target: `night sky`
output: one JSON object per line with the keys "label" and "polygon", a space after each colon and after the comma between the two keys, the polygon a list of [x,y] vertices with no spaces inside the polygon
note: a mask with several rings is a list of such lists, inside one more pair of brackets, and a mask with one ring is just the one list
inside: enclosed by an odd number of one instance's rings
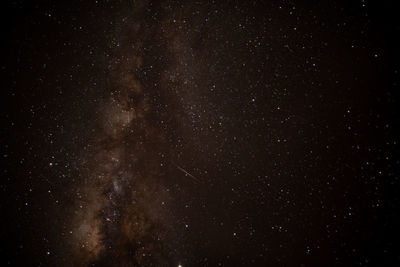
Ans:
{"label": "night sky", "polygon": [[149,1],[143,0],[99,1],[20,1],[2,1],[1,12],[1,99],[0,266],[394,266],[400,266],[400,215],[399,90],[400,52],[398,10],[394,0],[302,1]]}

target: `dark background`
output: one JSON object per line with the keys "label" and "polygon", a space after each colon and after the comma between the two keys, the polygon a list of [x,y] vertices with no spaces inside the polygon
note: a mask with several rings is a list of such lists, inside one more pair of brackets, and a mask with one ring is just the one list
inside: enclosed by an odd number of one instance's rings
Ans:
{"label": "dark background", "polygon": [[[164,129],[168,147],[174,147],[175,159],[205,181],[198,185],[182,182],[176,192],[177,202],[191,203],[191,209],[177,208],[177,217],[190,224],[193,231],[185,234],[181,247],[176,248],[184,266],[321,266],[398,266],[400,262],[399,245],[399,134],[398,120],[400,44],[396,37],[400,35],[399,10],[395,0],[362,1],[271,1],[271,4],[230,2],[199,5],[206,10],[216,8],[223,14],[211,17],[214,26],[202,30],[204,34],[197,40],[199,58],[205,58],[200,83],[217,80],[217,95],[205,95],[205,106],[212,121],[218,121],[221,113],[225,117],[224,126],[218,133],[200,130],[204,122],[194,122],[196,130],[190,133],[170,127]],[[68,253],[61,240],[68,231],[66,224],[72,207],[70,189],[79,185],[82,150],[92,137],[91,125],[99,99],[108,92],[107,82],[101,78],[106,75],[107,59],[101,55],[107,50],[114,26],[107,24],[123,13],[122,9],[133,2],[101,1],[96,5],[90,1],[3,1],[1,9],[1,154],[2,172],[0,185],[1,205],[1,265],[22,266],[71,266]],[[215,43],[215,37],[241,47],[244,36],[233,32],[233,26],[250,15],[260,19],[246,25],[245,37],[259,36],[263,28],[262,19],[277,18],[269,30],[268,45],[274,49],[265,70],[262,58],[268,49],[249,54],[244,50],[230,50]],[[144,54],[145,67],[153,63],[161,69],[168,63],[159,63],[151,56],[164,51],[156,45],[150,46],[150,52]],[[154,106],[159,107],[168,102],[169,97],[150,91]],[[171,117],[182,110],[167,111],[155,108],[153,119]],[[300,14],[287,20],[278,14],[279,6],[288,13],[293,5]],[[180,135],[188,142],[182,147],[175,146]],[[144,85],[150,85],[154,79],[141,76]],[[302,42],[307,49],[296,49],[297,42]],[[288,97],[283,91],[275,92],[273,88],[288,89]],[[246,65],[233,64],[233,56]],[[187,120],[172,123],[191,126]],[[189,10],[197,8],[195,3],[187,3]],[[147,16],[157,11],[157,2]],[[281,126],[286,118],[291,118],[287,126]],[[215,48],[215,54],[206,52],[207,48]],[[300,28],[297,33],[287,30],[294,27]],[[95,57],[90,55],[91,47],[95,47]],[[301,57],[291,56],[291,49]],[[222,71],[226,66],[233,66],[229,71]],[[154,37],[149,44],[161,41]],[[100,85],[96,88],[89,86],[94,82]],[[255,69],[263,69],[259,76]]]}

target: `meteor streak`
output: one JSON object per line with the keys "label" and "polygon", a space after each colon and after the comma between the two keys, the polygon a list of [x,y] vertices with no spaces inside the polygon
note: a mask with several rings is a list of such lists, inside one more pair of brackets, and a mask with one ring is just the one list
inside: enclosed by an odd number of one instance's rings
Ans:
{"label": "meteor streak", "polygon": [[181,167],[173,163],[176,167],[186,175],[190,177],[198,182],[199,182],[199,179],[193,175],[191,174],[187,171]]}

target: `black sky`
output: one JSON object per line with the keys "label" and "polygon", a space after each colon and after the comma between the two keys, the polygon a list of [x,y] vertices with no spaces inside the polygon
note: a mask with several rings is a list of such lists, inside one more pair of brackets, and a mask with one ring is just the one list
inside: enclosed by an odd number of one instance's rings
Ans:
{"label": "black sky", "polygon": [[2,7],[1,78],[2,83],[1,176],[1,264],[7,266],[377,266],[397,266],[400,262],[397,243],[399,236],[399,151],[398,147],[399,55],[397,6],[391,1],[140,1],[10,1]]}

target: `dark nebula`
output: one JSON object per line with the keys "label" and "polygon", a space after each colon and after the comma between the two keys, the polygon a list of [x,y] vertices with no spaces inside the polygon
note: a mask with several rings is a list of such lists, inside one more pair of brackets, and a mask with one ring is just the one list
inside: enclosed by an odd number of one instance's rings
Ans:
{"label": "dark nebula", "polygon": [[1,176],[1,266],[399,266],[399,150],[398,146],[399,52],[400,43],[395,39],[400,33],[395,1],[288,1],[147,1],[143,0],[111,1],[20,1],[8,1],[2,8],[1,79],[2,83]]}

